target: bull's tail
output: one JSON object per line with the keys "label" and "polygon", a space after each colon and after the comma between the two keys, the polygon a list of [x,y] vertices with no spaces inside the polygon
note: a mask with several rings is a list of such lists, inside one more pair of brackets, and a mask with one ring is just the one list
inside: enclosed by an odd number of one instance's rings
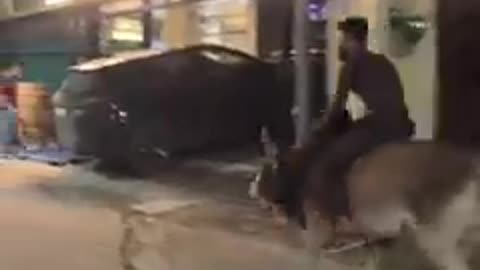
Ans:
{"label": "bull's tail", "polygon": [[476,178],[480,178],[480,155],[477,155],[473,157],[472,162],[472,174],[471,172],[472,177]]}
{"label": "bull's tail", "polygon": [[472,181],[476,181],[475,182],[477,186],[477,200],[479,203],[479,209],[480,207],[480,155],[476,155],[472,160],[472,165],[471,172],[469,176]]}

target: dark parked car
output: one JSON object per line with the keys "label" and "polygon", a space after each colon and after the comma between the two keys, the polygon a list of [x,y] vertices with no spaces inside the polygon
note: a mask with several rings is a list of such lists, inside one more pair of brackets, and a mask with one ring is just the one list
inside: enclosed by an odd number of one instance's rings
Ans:
{"label": "dark parked car", "polygon": [[292,106],[292,94],[291,83],[287,77],[279,76],[277,64],[267,63],[242,52],[218,46],[208,45],[200,45],[182,49],[174,50],[163,53],[152,51],[117,55],[113,57],[96,60],[72,67],[56,99],[58,103],[70,103],[82,108],[82,112],[75,120],[78,140],[75,149],[83,154],[92,154],[110,167],[132,168],[136,169],[145,164],[145,156],[167,158],[188,156],[192,154],[226,150],[259,141],[261,128],[266,127],[273,140],[281,147],[287,147],[293,143],[294,133],[290,111]]}

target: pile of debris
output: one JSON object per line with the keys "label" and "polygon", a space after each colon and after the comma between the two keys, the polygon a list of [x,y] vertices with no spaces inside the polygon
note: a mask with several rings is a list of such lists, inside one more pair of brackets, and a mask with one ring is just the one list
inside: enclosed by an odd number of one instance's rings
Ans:
{"label": "pile of debris", "polygon": [[0,86],[0,159],[27,159],[57,165],[63,165],[73,162],[81,161],[88,158],[76,155],[73,151],[61,147],[57,142],[54,126],[53,109],[49,94],[42,85],[34,83],[5,81]]}

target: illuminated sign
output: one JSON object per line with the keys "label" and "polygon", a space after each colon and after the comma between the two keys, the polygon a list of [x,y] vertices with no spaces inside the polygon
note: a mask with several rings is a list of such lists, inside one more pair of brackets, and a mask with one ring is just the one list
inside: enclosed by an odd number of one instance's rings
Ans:
{"label": "illuminated sign", "polygon": [[72,0],[45,0],[44,4],[48,6],[51,5],[55,5],[64,4],[72,2]]}
{"label": "illuminated sign", "polygon": [[113,19],[112,24],[111,39],[115,40],[132,41],[139,42],[143,41],[143,28],[141,20],[124,17],[117,17]]}
{"label": "illuminated sign", "polygon": [[326,20],[327,16],[327,11],[326,4],[324,3],[311,3],[308,5],[308,9],[309,19],[312,21],[321,21]]}

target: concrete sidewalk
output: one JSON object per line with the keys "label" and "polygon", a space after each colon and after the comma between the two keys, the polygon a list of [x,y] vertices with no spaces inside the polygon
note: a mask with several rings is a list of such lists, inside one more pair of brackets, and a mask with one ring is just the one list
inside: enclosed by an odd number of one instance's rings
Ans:
{"label": "concrete sidewalk", "polygon": [[[238,169],[243,173],[235,173],[218,165],[226,175],[188,170],[178,170],[159,175],[155,183],[134,180],[110,181],[104,177],[79,167],[58,168],[32,163],[11,161],[0,163],[0,269],[17,270],[88,270],[92,269],[113,270],[217,270],[322,269],[336,270],[359,269],[372,270],[371,260],[372,250],[361,250],[324,261],[328,266],[312,268],[304,247],[301,234],[296,227],[277,227],[267,214],[246,199],[249,179],[243,179],[249,172],[243,168]],[[383,267],[377,270],[403,270],[403,262],[422,262],[422,252],[415,249],[415,245],[403,245],[400,250],[379,254],[387,259]],[[477,230],[466,236],[466,240],[474,244],[480,242],[474,235],[480,235]],[[470,256],[473,269],[480,264],[475,252]],[[421,266],[409,270],[437,270],[433,268],[422,268],[424,264],[416,264]],[[188,187],[194,187],[195,193]]]}
{"label": "concrete sidewalk", "polygon": [[33,188],[36,184],[58,181],[62,171],[57,168],[41,165],[18,162],[10,162],[0,165],[0,269],[17,270],[51,270],[58,269],[81,270],[92,269],[121,270],[118,248],[122,231],[119,215],[113,211],[106,208],[68,204],[52,199]]}
{"label": "concrete sidewalk", "polygon": [[[156,269],[167,270],[230,269],[305,269],[307,263],[299,236],[293,231],[275,226],[269,216],[247,201],[240,198],[243,194],[247,194],[248,181],[239,185],[229,185],[224,176],[217,179],[211,174],[187,170],[183,173],[176,171],[158,177],[166,180],[156,184],[140,181],[110,181],[101,176],[81,168],[73,167],[58,168],[27,162],[8,161],[0,165],[0,233],[0,269],[18,270],[91,269],[114,270],[132,269],[143,270]],[[153,212],[148,216],[125,216],[132,204]],[[186,191],[186,186],[195,186],[198,192],[194,194]],[[233,178],[239,175],[223,169]],[[188,179],[195,181],[190,185]]]}
{"label": "concrete sidewalk", "polygon": [[330,269],[334,270],[365,269],[368,258],[364,250],[357,250],[343,257],[344,261],[341,263],[333,258],[324,258],[320,265],[312,268],[312,261],[305,251],[303,236],[296,226],[279,226],[273,223],[266,213],[253,206],[225,202],[185,201],[183,205],[178,200],[173,208],[165,208],[160,204],[170,204],[165,200],[164,203],[139,206],[137,211],[131,214],[127,222],[130,228],[130,232],[124,240],[124,256],[130,264],[131,269],[146,270],[160,269],[165,270],[203,270],[218,269],[239,270],[248,269],[255,270],[274,269],[279,270],[302,269]]}
{"label": "concrete sidewalk", "polygon": [[118,253],[119,240],[122,233],[122,228],[117,214],[109,210],[66,206],[45,199],[34,194],[16,193],[9,196],[5,195],[0,195],[0,211],[1,215],[0,222],[0,268],[12,270],[41,270],[64,269],[78,270],[95,269],[116,270],[120,269],[120,261]]}

